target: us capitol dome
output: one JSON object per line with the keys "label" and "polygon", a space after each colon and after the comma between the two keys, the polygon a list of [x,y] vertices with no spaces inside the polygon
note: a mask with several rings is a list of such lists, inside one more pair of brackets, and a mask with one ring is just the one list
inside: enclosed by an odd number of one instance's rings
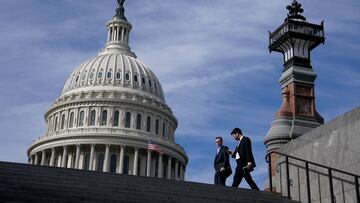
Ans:
{"label": "us capitol dome", "polygon": [[[187,156],[183,148],[174,141],[174,133],[177,127],[177,120],[170,108],[165,101],[162,87],[156,76],[147,66],[137,59],[136,54],[129,49],[129,36],[132,26],[124,15],[123,1],[119,1],[115,16],[107,24],[108,35],[107,43],[97,56],[84,62],[75,69],[66,81],[60,96],[45,113],[44,117],[46,122],[46,132],[32,143],[27,151],[30,164],[108,172],[164,178],[178,180],[184,180],[186,167],[188,160]],[[151,149],[149,147],[150,142],[154,144]]]}

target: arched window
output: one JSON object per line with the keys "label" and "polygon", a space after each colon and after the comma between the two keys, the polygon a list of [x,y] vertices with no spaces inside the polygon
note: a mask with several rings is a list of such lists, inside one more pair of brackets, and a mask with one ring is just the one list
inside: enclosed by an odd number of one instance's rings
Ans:
{"label": "arched window", "polygon": [[119,72],[117,72],[116,77],[116,79],[119,79],[117,80],[121,79],[121,73]]}
{"label": "arched window", "polygon": [[160,120],[156,119],[155,128],[155,133],[158,134],[159,134],[159,121]]}
{"label": "arched window", "polygon": [[79,117],[79,126],[84,126],[84,111],[81,111]]}
{"label": "arched window", "polygon": [[107,77],[109,80],[112,76],[112,73],[110,72],[107,73]]}
{"label": "arched window", "polygon": [[97,171],[98,171],[102,172],[103,170],[104,159],[104,155],[103,153],[99,153],[97,157],[97,169],[96,167]]}
{"label": "arched window", "polygon": [[162,136],[165,137],[165,122],[163,122]]}
{"label": "arched window", "polygon": [[61,127],[60,125],[62,131],[65,127],[65,114],[63,114],[61,118]]}
{"label": "arched window", "polygon": [[117,157],[114,153],[112,156],[111,154],[110,163],[110,172],[111,172],[115,173],[116,171]]}
{"label": "arched window", "polygon": [[74,112],[71,112],[70,115],[69,124],[69,128],[72,128],[73,127],[74,119]]}
{"label": "arched window", "polygon": [[119,111],[115,111],[114,116],[113,126],[119,126]]}
{"label": "arched window", "polygon": [[88,125],[93,126],[95,125],[96,111],[94,110],[92,110],[90,114],[90,123],[89,121],[90,124]]}
{"label": "arched window", "polygon": [[107,110],[105,110],[102,112],[102,116],[101,125],[107,125]]}
{"label": "arched window", "polygon": [[123,174],[128,174],[129,168],[129,156],[127,155],[124,156],[123,169]]}
{"label": "arched window", "polygon": [[125,78],[127,81],[131,78],[130,77],[128,73],[126,73]]}
{"label": "arched window", "polygon": [[85,155],[84,162],[84,168],[82,169],[86,170],[90,170],[89,165],[90,167],[90,153],[86,153]]}
{"label": "arched window", "polygon": [[148,81],[149,83],[150,88],[152,85],[151,81],[150,80]]}
{"label": "arched window", "polygon": [[131,113],[129,112],[127,112],[125,118],[125,128],[130,128],[131,122]]}
{"label": "arched window", "polygon": [[91,72],[90,75],[90,79],[93,79],[94,77],[94,72]]}
{"label": "arched window", "polygon": [[141,114],[137,114],[136,128],[136,129],[141,130]]}
{"label": "arched window", "polygon": [[145,84],[145,78],[142,77],[142,84]]}
{"label": "arched window", "polygon": [[137,84],[138,80],[138,76],[136,74],[134,77],[134,80]]}
{"label": "arched window", "polygon": [[58,121],[58,117],[55,117],[55,120],[54,131],[57,131]]}
{"label": "arched window", "polygon": [[149,115],[147,118],[147,122],[146,129],[149,133],[151,130],[151,119]]}
{"label": "arched window", "polygon": [[98,73],[98,78],[102,78],[103,73],[101,72]]}

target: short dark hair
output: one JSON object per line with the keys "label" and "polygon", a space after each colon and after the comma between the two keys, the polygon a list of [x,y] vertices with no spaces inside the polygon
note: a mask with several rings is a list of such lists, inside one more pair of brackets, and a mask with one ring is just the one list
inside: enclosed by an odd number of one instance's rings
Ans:
{"label": "short dark hair", "polygon": [[221,139],[219,140],[223,141],[223,138],[219,136],[214,139]]}
{"label": "short dark hair", "polygon": [[231,133],[231,135],[238,133],[241,135],[243,135],[241,129],[239,128],[234,128]]}

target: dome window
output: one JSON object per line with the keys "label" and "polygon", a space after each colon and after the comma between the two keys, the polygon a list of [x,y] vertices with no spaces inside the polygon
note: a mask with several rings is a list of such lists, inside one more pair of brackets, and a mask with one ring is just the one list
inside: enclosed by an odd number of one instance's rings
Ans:
{"label": "dome window", "polygon": [[163,122],[162,135],[164,138],[165,136],[165,124],[166,126],[165,122]]}
{"label": "dome window", "polygon": [[78,82],[79,78],[79,76],[77,76],[75,82]]}
{"label": "dome window", "polygon": [[106,124],[107,126],[107,114],[108,116],[107,110],[104,110],[102,113],[102,118],[101,125],[105,126]]}
{"label": "dome window", "polygon": [[119,111],[115,111],[114,116],[113,126],[119,126]]}
{"label": "dome window", "polygon": [[121,73],[119,72],[117,72],[116,77],[116,79],[120,80],[121,78]]}
{"label": "dome window", "polygon": [[142,83],[144,86],[145,82],[145,78],[142,78]]}
{"label": "dome window", "polygon": [[79,126],[83,126],[84,124],[84,111],[81,111],[79,117]]}
{"label": "dome window", "polygon": [[102,78],[103,73],[101,72],[98,73],[98,78]]}
{"label": "dome window", "polygon": [[155,128],[155,133],[158,134],[159,134],[159,121],[160,120],[156,119]]}
{"label": "dome window", "polygon": [[134,77],[134,80],[137,84],[138,80],[138,76],[136,74]]}
{"label": "dome window", "polygon": [[55,133],[57,131],[58,121],[58,117],[55,117],[55,123],[54,127],[55,125],[54,129]]}
{"label": "dome window", "polygon": [[147,132],[150,132],[151,130],[151,119],[149,115],[147,118],[147,124],[146,128]]}
{"label": "dome window", "polygon": [[157,84],[154,82],[155,89],[157,89]]}
{"label": "dome window", "polygon": [[129,112],[127,112],[125,118],[125,128],[130,128],[131,122],[131,113]]}
{"label": "dome window", "polygon": [[86,76],[86,74],[85,72],[82,76],[82,80],[85,80]]}
{"label": "dome window", "polygon": [[151,88],[152,84],[151,81],[149,79],[149,85]]}
{"label": "dome window", "polygon": [[74,112],[71,112],[70,115],[69,124],[69,128],[72,128],[73,127],[74,119]]}
{"label": "dome window", "polygon": [[131,78],[130,77],[128,73],[127,72],[125,78],[127,81]]}
{"label": "dome window", "polygon": [[107,73],[107,77],[109,80],[112,76],[112,73],[110,72]]}
{"label": "dome window", "polygon": [[65,127],[65,114],[63,114],[61,118],[61,127],[60,125],[62,131]]}
{"label": "dome window", "polygon": [[92,110],[90,114],[90,126],[94,126],[95,125],[96,111],[94,110]]}
{"label": "dome window", "polygon": [[94,75],[93,71],[90,75],[90,79],[93,79],[94,77]]}
{"label": "dome window", "polygon": [[137,114],[136,128],[136,129],[141,130],[141,114]]}

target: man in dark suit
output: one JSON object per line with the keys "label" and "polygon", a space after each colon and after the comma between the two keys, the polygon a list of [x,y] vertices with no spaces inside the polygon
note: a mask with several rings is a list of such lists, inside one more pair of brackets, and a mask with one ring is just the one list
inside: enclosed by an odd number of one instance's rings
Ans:
{"label": "man in dark suit", "polygon": [[242,132],[239,128],[235,128],[231,133],[234,139],[238,142],[237,146],[235,150],[232,154],[232,158],[236,158],[237,165],[235,173],[233,179],[232,187],[238,187],[242,180],[242,178],[244,178],[252,189],[259,190],[258,186],[256,184],[252,178],[250,172],[252,172],[256,166],[252,151],[251,142],[251,140],[247,137],[243,136]]}
{"label": "man in dark suit", "polygon": [[223,146],[223,141],[222,137],[216,137],[215,142],[218,148],[217,151],[214,161],[214,167],[216,172],[215,175],[214,180],[214,184],[219,185],[224,185],[225,187],[226,178],[232,173],[230,164],[229,159],[228,148],[227,146]]}

